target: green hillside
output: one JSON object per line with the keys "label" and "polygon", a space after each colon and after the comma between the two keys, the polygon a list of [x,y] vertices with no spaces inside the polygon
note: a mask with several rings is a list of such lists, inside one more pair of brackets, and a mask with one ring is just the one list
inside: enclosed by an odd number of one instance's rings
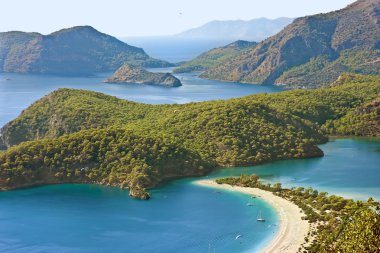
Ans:
{"label": "green hillside", "polygon": [[94,92],[80,90],[60,89],[48,95],[36,102],[23,112],[19,117],[1,129],[1,142],[4,147],[14,146],[0,154],[0,185],[2,189],[11,189],[29,185],[68,182],[82,182],[121,186],[129,189],[132,196],[144,198],[148,196],[144,189],[150,188],[169,178],[203,174],[219,166],[231,166],[252,165],[274,160],[320,156],[324,154],[316,145],[327,141],[326,134],[335,132],[343,118],[376,98],[380,92],[379,77],[372,77],[345,75],[330,87],[316,90],[296,90],[270,94],[262,94],[227,100],[185,104],[181,105],[150,105],[131,102]]}

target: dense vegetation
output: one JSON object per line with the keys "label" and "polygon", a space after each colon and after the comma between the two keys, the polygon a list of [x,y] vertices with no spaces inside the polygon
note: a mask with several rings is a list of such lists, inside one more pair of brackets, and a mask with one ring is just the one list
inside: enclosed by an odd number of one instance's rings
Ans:
{"label": "dense vegetation", "polygon": [[143,66],[156,67],[169,66],[169,63],[151,58],[142,49],[131,46],[111,36],[99,32],[93,28],[88,26],[80,26],[61,30],[45,36],[37,33],[11,32],[0,33],[0,72],[41,73],[67,75],[86,75],[98,72],[114,71],[122,65],[127,62],[134,65]]}
{"label": "dense vegetation", "polygon": [[212,67],[214,67],[231,58],[256,45],[258,43],[239,40],[239,41],[234,42],[223,47],[215,48],[204,53],[198,56],[194,59],[189,61],[182,64],[172,72],[176,73],[180,73],[198,71],[204,71]]}
{"label": "dense vegetation", "polygon": [[[101,176],[92,181],[98,183],[120,185],[123,180],[116,179],[115,183],[109,183],[109,159],[100,152],[96,142],[108,142],[114,131],[119,131],[126,135],[137,136],[143,140],[151,138],[178,151],[180,155],[174,157],[178,160],[165,158],[167,168],[179,168],[168,173],[151,173],[157,166],[145,161],[147,169],[142,173],[147,179],[131,188],[128,180],[125,184],[133,193],[135,188],[143,189],[151,187],[169,177],[204,174],[211,169],[220,166],[252,165],[273,160],[319,156],[324,155],[315,144],[327,141],[326,132],[332,133],[339,128],[340,120],[377,97],[380,92],[379,77],[370,77],[351,75],[344,75],[332,87],[315,90],[296,90],[277,93],[254,95],[235,99],[178,105],[150,105],[131,102],[91,91],[60,89],[48,95],[36,102],[23,112],[19,117],[2,128],[0,138],[3,146],[8,147],[27,141],[0,154],[0,164],[0,181],[2,189],[13,188],[32,184],[36,181],[42,183],[76,181],[90,182],[89,177],[73,178],[55,178],[57,170],[88,167],[102,171]],[[137,152],[147,152],[151,147],[143,147],[130,140],[123,142],[125,137],[111,141],[112,146],[106,146],[104,152],[114,152],[114,160],[118,159],[117,153],[126,149],[125,153],[129,158],[123,163],[111,163],[118,179],[117,171],[131,171],[129,166],[135,166],[132,162],[128,165],[130,155],[129,147]],[[55,149],[51,150],[51,146],[76,146],[82,150],[81,142],[86,142],[88,146],[85,150],[92,150],[87,160],[83,160],[78,149],[71,154],[69,148]],[[189,157],[193,157],[194,167],[176,166],[189,160]],[[87,142],[89,135],[97,136],[97,140]],[[44,174],[40,171],[53,171],[49,174]],[[158,155],[153,154],[153,159],[158,159]],[[45,162],[45,157],[54,161]],[[143,160],[142,156],[134,159]],[[97,157],[95,162],[92,157]]]}
{"label": "dense vegetation", "polygon": [[331,132],[338,135],[344,135],[367,136],[380,136],[380,96],[376,96],[378,97],[367,103],[348,113],[340,119],[334,121],[330,121],[326,124],[326,128]]}
{"label": "dense vegetation", "polygon": [[149,135],[130,130],[113,128],[115,129],[105,129],[87,130],[53,139],[22,143],[16,147],[9,149],[5,155],[0,155],[0,187],[7,189],[33,185],[70,182],[95,183],[116,186],[129,189],[131,196],[147,199],[149,195],[145,192],[145,188],[150,187],[165,179],[181,175],[196,175],[203,174],[209,171],[212,166],[202,160],[199,155],[183,148],[170,138],[150,132]]}
{"label": "dense vegetation", "polygon": [[325,192],[319,192],[311,188],[306,189],[302,187],[287,189],[282,188],[280,183],[272,184],[265,184],[259,180],[258,175],[242,175],[237,178],[230,178],[218,179],[217,183],[221,184],[223,183],[245,187],[251,187],[258,188],[272,192],[276,195],[291,201],[300,207],[305,215],[303,218],[316,225],[309,233],[305,240],[305,242],[299,250],[299,252],[321,253],[350,253],[354,252],[369,253],[376,253],[380,252],[380,205],[371,198],[367,202],[357,201],[333,195],[329,195]]}
{"label": "dense vegetation", "polygon": [[169,73],[156,73],[150,72],[140,67],[128,64],[124,64],[115,72],[113,76],[105,80],[105,82],[110,83],[135,83],[153,85],[158,85],[166,87],[178,87],[182,85],[180,80]]}
{"label": "dense vegetation", "polygon": [[376,75],[380,74],[380,28],[379,24],[380,2],[376,0],[358,0],[358,1],[341,10],[325,14],[320,14],[296,19],[293,23],[276,35],[271,37],[252,48],[206,71],[201,77],[212,79],[235,81],[265,85],[270,84],[285,86],[289,88],[313,88],[322,86],[332,82],[343,72],[349,72]]}

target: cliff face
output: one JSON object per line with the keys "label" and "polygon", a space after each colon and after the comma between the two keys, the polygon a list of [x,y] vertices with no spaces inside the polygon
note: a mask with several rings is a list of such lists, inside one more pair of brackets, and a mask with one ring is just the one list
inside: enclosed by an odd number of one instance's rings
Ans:
{"label": "cliff face", "polygon": [[105,80],[105,82],[110,83],[133,83],[153,85],[157,85],[167,87],[178,87],[182,85],[179,79],[175,77],[169,73],[153,73],[146,70],[142,68],[133,66],[129,64],[125,64],[117,70],[113,76]]}
{"label": "cliff face", "polygon": [[380,0],[360,0],[341,10],[325,14],[320,14],[296,19],[293,23],[276,35],[271,37],[254,47],[216,67],[210,69],[201,76],[205,78],[244,82],[265,85],[273,84],[286,86],[290,88],[311,88],[318,87],[333,81],[343,72],[351,72],[369,74],[380,74]]}
{"label": "cliff face", "polygon": [[32,73],[47,74],[70,75],[89,75],[97,72],[114,71],[126,62],[139,66],[154,67],[161,67],[170,66],[169,63],[151,58],[145,53],[143,49],[131,46],[111,36],[100,32],[89,26],[80,26],[61,30],[45,36],[37,33],[11,32],[0,33],[0,72]]}

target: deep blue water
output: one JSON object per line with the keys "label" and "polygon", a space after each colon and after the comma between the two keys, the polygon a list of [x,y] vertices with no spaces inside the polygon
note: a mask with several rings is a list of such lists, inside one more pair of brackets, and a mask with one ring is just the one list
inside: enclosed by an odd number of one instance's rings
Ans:
{"label": "deep blue water", "polygon": [[[88,185],[59,185],[39,187],[0,193],[0,252],[176,252],[210,252],[215,248],[216,252],[237,252],[256,251],[271,239],[276,231],[278,222],[275,210],[257,198],[253,207],[245,206],[250,197],[242,194],[224,191],[218,193],[211,189],[192,184],[193,179],[182,179],[164,185],[151,191],[153,198],[149,201],[140,201],[129,198],[128,193],[119,189]],[[253,167],[221,169],[205,178],[214,178],[228,176],[237,176],[243,173],[256,173],[269,182],[281,182],[287,186],[311,186],[317,189],[364,199],[370,196],[380,199],[380,139],[336,139],[321,146],[325,153],[325,157],[319,158],[273,162]],[[135,85],[115,85],[102,83],[108,74],[91,77],[75,78],[11,74],[0,74],[0,126],[4,124],[15,117],[31,103],[55,89],[64,87],[94,90],[136,101],[150,103],[182,103],[215,99],[224,99],[262,92],[274,92],[279,90],[273,87],[261,87],[252,85],[203,80],[192,74],[179,75],[185,86],[171,89],[159,87]],[[263,224],[255,221],[258,210],[262,210],[267,222]],[[244,235],[240,240],[234,240],[238,234]]]}
{"label": "deep blue water", "polygon": [[143,48],[147,54],[152,57],[168,61],[174,63],[191,60],[202,53],[207,51],[213,48],[224,46],[236,40],[232,39],[228,40],[224,39],[220,40],[212,39],[197,39],[181,38],[173,36],[164,36],[160,37],[137,37],[123,38],[122,40],[131,45]]}
{"label": "deep blue water", "polygon": [[[217,99],[224,99],[258,93],[279,91],[282,89],[275,87],[261,86],[199,79],[195,73],[176,75],[181,79],[183,86],[175,88],[168,88],[156,86],[133,84],[107,84],[102,82],[108,77],[112,75],[111,73],[106,73],[91,77],[67,77],[34,75],[10,74],[0,73],[0,127],[16,117],[22,110],[26,108],[32,103],[52,91],[62,87],[91,90],[113,95],[122,98],[135,101],[154,104],[171,103],[184,103],[202,101]],[[168,72],[172,69],[154,69],[154,71],[161,71]]]}

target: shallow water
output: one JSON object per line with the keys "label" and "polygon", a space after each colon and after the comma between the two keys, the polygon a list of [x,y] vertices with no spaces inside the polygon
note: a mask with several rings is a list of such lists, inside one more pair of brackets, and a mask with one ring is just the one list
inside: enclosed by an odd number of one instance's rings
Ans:
{"label": "shallow water", "polygon": [[[217,252],[255,252],[273,238],[278,227],[278,218],[274,210],[260,199],[254,199],[255,206],[251,207],[245,205],[253,200],[248,196],[243,194],[197,186],[192,183],[196,178],[178,180],[166,184],[151,191],[152,199],[148,201],[140,201],[129,198],[128,193],[119,189],[88,185],[58,185],[39,187],[0,193],[0,252],[188,252],[213,252],[214,246]],[[334,193],[342,193],[364,199],[371,195],[379,199],[380,185],[380,139],[337,139],[321,146],[326,155],[320,158],[284,161],[275,162],[253,167],[221,169],[203,178],[214,178],[239,175],[243,173],[255,173],[272,182],[282,182],[287,186],[312,186],[319,190],[327,190]],[[260,224],[255,220],[260,209],[268,222]],[[234,240],[238,234],[244,235],[240,240]]]}
{"label": "shallow water", "polygon": [[318,190],[357,199],[366,200],[371,196],[380,201],[380,138],[344,138],[336,139],[332,138],[329,142],[319,146],[325,153],[325,157],[317,158],[279,161],[251,167],[229,168],[211,174],[210,177],[224,177],[239,174],[256,174],[267,181],[273,183],[280,182],[286,187],[312,187]]}
{"label": "shallow water", "polygon": [[[118,189],[87,185],[60,185],[40,187],[9,192],[0,193],[0,252],[7,252],[193,252],[207,252],[209,247],[219,252],[243,252],[259,246],[273,236],[276,230],[277,218],[273,210],[265,203],[259,200],[255,200],[255,206],[251,207],[245,206],[250,197],[241,194],[223,192],[217,193],[212,189],[196,186],[187,181],[181,180],[152,191],[153,197],[150,201],[140,201],[131,199],[126,192]],[[266,215],[267,223],[260,223],[256,221],[256,216],[259,209]],[[244,235],[241,239],[235,240],[238,234]]]}

